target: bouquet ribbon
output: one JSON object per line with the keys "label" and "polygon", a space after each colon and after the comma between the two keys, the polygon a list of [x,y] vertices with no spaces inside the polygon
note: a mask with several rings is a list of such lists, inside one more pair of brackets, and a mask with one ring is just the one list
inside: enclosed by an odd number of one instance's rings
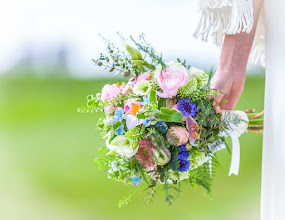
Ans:
{"label": "bouquet ribbon", "polygon": [[[233,174],[237,176],[239,172],[240,160],[240,143],[238,138],[245,132],[247,132],[248,124],[249,119],[246,113],[242,111],[227,110],[223,110],[222,113],[224,117],[225,122],[229,123],[228,124],[228,129],[224,131],[220,132],[219,136],[226,137],[230,136],[232,141],[232,150],[231,163],[229,172],[229,176]],[[226,148],[225,143],[221,142],[211,147],[214,149],[209,148],[211,149],[213,154],[220,150]],[[242,119],[239,124],[235,124],[231,121],[233,117],[237,117],[237,116],[241,118]],[[210,166],[210,172],[211,170],[211,158],[209,162]]]}

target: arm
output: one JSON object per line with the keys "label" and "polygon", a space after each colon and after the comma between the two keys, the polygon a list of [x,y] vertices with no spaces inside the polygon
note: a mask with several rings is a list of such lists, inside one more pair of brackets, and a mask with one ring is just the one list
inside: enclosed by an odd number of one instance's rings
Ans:
{"label": "arm", "polygon": [[243,32],[239,34],[233,35],[226,35],[225,38],[221,53],[219,64],[217,71],[211,81],[212,88],[216,89],[224,93],[218,96],[214,98],[217,103],[227,100],[229,102],[221,104],[217,109],[217,113],[222,109],[232,110],[235,106],[239,99],[242,93],[244,87],[245,79],[246,68],[254,37],[258,20],[259,14],[264,0],[253,0],[253,4],[254,24],[252,30],[249,34]]}

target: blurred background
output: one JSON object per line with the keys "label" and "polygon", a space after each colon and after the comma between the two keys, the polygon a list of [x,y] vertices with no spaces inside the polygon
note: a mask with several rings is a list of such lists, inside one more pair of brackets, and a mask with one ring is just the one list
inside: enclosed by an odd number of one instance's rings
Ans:
{"label": "blurred background", "polygon": [[[206,43],[196,39],[192,36],[199,18],[198,13],[198,0],[156,1],[104,0],[106,1],[92,0],[71,1],[63,0],[10,0],[2,3],[0,10],[0,27],[1,31],[0,54],[0,219],[7,220],[30,219],[52,220],[131,219],[183,219],[205,220],[210,218],[216,220],[260,219],[259,217],[262,135],[244,134],[241,138],[241,158],[240,175],[228,177],[230,157],[226,150],[217,153],[223,167],[217,168],[213,188],[212,199],[204,194],[204,189],[193,190],[191,185],[182,184],[182,192],[172,207],[168,207],[165,203],[163,195],[158,194],[152,205],[148,205],[144,200],[145,193],[139,193],[127,207],[119,209],[116,204],[132,187],[108,179],[106,173],[99,171],[94,163],[98,148],[105,145],[99,134],[96,123],[101,114],[83,114],[77,112],[77,108],[85,105],[87,95],[99,92],[104,84],[120,82],[123,77],[104,72],[95,67],[90,59],[98,57],[105,47],[98,34],[102,33],[105,37],[116,41],[116,30],[127,36],[132,35],[135,39],[142,31],[158,51],[163,52],[165,60],[186,59],[189,64],[208,70],[217,67],[220,49],[210,43]],[[258,66],[253,66],[249,64],[244,92],[236,108],[243,110],[254,107],[257,111],[263,110],[264,86],[264,70]]]}

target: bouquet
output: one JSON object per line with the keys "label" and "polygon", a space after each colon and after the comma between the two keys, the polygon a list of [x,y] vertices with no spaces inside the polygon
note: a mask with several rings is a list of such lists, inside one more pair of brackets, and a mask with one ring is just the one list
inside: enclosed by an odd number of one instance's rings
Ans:
{"label": "bouquet", "polygon": [[[97,66],[106,67],[110,72],[117,71],[130,79],[126,82],[105,85],[100,93],[95,96],[91,95],[87,96],[87,106],[79,109],[78,112],[85,112],[104,111],[104,116],[98,123],[101,135],[106,141],[106,147],[100,148],[98,153],[102,156],[97,158],[96,162],[99,168],[107,170],[109,178],[135,186],[119,203],[119,207],[126,205],[137,191],[145,190],[147,194],[146,200],[151,203],[160,184],[164,192],[167,204],[171,205],[181,191],[180,182],[187,182],[193,187],[201,186],[205,188],[207,193],[211,193],[212,173],[212,167],[219,164],[214,154],[222,149],[227,148],[232,154],[232,160],[229,174],[238,174],[239,166],[239,144],[238,137],[245,132],[249,131],[262,134],[263,124],[262,113],[256,114],[252,111],[224,111],[217,113],[215,109],[220,103],[214,103],[214,97],[220,95],[219,91],[211,89],[210,84],[212,73],[187,65],[179,59],[175,62],[165,62],[161,54],[157,54],[153,47],[145,39],[143,33],[137,42],[131,38],[135,47],[131,46],[126,38],[120,35],[125,51],[121,49],[108,40],[104,39],[107,45],[107,55],[101,54],[98,60],[93,60]],[[226,136],[232,137],[232,153],[225,140]]]}

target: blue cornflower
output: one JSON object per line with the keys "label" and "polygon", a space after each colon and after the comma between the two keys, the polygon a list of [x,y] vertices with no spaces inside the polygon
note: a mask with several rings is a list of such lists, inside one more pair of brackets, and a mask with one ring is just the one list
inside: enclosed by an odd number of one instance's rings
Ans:
{"label": "blue cornflower", "polygon": [[160,130],[164,133],[167,131],[168,127],[165,122],[166,121],[158,121],[155,125],[155,126],[160,128]]}
{"label": "blue cornflower", "polygon": [[130,177],[130,178],[132,181],[132,185],[137,186],[142,182],[142,179],[140,177],[136,176],[134,177]]}
{"label": "blue cornflower", "polygon": [[122,117],[124,113],[124,109],[120,107],[116,108],[116,110],[114,114],[114,116],[115,120],[120,121],[124,120],[123,119],[123,117]]}
{"label": "blue cornflower", "polygon": [[173,158],[171,167],[173,167],[171,168],[175,170],[178,168],[174,166],[174,162],[178,160],[179,161],[179,165],[178,170],[182,172],[189,170],[190,165],[190,161],[188,159],[190,152],[186,150],[186,145],[183,145],[179,146],[180,150],[177,156],[178,157]]}
{"label": "blue cornflower", "polygon": [[197,107],[196,109],[196,104],[190,101],[192,100],[190,99],[191,100],[187,99],[182,99],[177,102],[177,108],[182,115],[184,116],[188,116],[195,117],[197,112],[198,112]]}
{"label": "blue cornflower", "polygon": [[143,96],[143,101],[140,103],[143,105],[149,103],[149,98],[147,96]]}
{"label": "blue cornflower", "polygon": [[115,134],[118,135],[123,135],[125,133],[124,130],[124,125],[123,124],[116,130]]}
{"label": "blue cornflower", "polygon": [[180,165],[178,169],[180,172],[184,172],[188,170],[189,170],[190,165],[190,161],[188,160],[183,160],[179,162]]}
{"label": "blue cornflower", "polygon": [[151,124],[151,120],[148,118],[146,118],[143,123],[146,127],[149,127]]}

